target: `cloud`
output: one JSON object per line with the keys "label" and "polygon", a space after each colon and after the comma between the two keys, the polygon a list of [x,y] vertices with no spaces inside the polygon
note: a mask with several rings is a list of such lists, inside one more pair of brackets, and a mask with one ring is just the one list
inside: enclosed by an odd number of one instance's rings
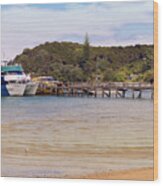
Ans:
{"label": "cloud", "polygon": [[57,4],[49,5],[51,4],[33,5],[22,5],[2,6],[1,16],[2,34],[2,52],[4,52],[7,59],[14,58],[17,54],[21,53],[24,48],[33,47],[41,43],[48,41],[66,41],[83,42],[84,35],[87,32],[93,45],[124,45],[142,43],[153,43],[153,1],[144,1],[142,2],[114,2],[92,3],[83,3]]}

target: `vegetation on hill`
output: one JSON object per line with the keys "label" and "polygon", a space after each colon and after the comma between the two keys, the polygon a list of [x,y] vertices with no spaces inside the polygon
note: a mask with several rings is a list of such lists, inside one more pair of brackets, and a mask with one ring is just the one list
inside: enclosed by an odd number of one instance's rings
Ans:
{"label": "vegetation on hill", "polygon": [[140,45],[121,47],[98,47],[90,46],[88,36],[86,36],[84,44],[73,43],[69,42],[55,42],[42,44],[32,49],[24,49],[21,55],[17,55],[13,62],[16,63],[21,64],[27,73],[31,73],[35,76],[53,76],[55,79],[67,82],[68,81],[74,82],[79,81],[77,82],[93,81],[98,78],[98,80],[102,82],[111,81],[140,81],[149,82],[153,80],[154,51],[154,45]]}

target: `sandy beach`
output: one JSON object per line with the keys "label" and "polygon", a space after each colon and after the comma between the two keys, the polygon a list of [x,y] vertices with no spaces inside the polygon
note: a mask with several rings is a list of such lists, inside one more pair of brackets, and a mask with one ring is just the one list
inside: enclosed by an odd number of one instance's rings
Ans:
{"label": "sandy beach", "polygon": [[108,180],[106,179],[117,180],[117,179],[124,180],[149,180],[149,181],[153,180],[153,174],[154,176],[153,169],[154,168],[150,167],[148,168],[144,168],[128,170],[118,171],[114,171],[106,173],[105,172],[101,173],[97,173],[88,175],[87,176],[79,177],[81,179],[103,179]]}

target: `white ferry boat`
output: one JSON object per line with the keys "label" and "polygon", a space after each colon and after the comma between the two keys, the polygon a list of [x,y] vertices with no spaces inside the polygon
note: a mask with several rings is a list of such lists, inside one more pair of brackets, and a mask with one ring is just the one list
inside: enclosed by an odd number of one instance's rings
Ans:
{"label": "white ferry boat", "polygon": [[1,66],[1,95],[4,96],[16,96],[31,95],[35,95],[37,90],[38,84],[31,81],[31,80],[30,76],[27,76],[24,72],[23,68],[19,65],[4,65],[6,66]]}

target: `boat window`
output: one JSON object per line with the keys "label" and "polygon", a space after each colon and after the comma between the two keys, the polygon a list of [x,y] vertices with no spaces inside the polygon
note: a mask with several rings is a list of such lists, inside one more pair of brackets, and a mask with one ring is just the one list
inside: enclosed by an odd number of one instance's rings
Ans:
{"label": "boat window", "polygon": [[11,83],[16,83],[16,81],[12,80],[7,82]]}
{"label": "boat window", "polygon": [[39,77],[40,81],[54,81],[54,78],[52,77],[40,77],[40,79]]}
{"label": "boat window", "polygon": [[20,71],[11,71],[7,73],[10,75],[22,75],[22,72]]}

